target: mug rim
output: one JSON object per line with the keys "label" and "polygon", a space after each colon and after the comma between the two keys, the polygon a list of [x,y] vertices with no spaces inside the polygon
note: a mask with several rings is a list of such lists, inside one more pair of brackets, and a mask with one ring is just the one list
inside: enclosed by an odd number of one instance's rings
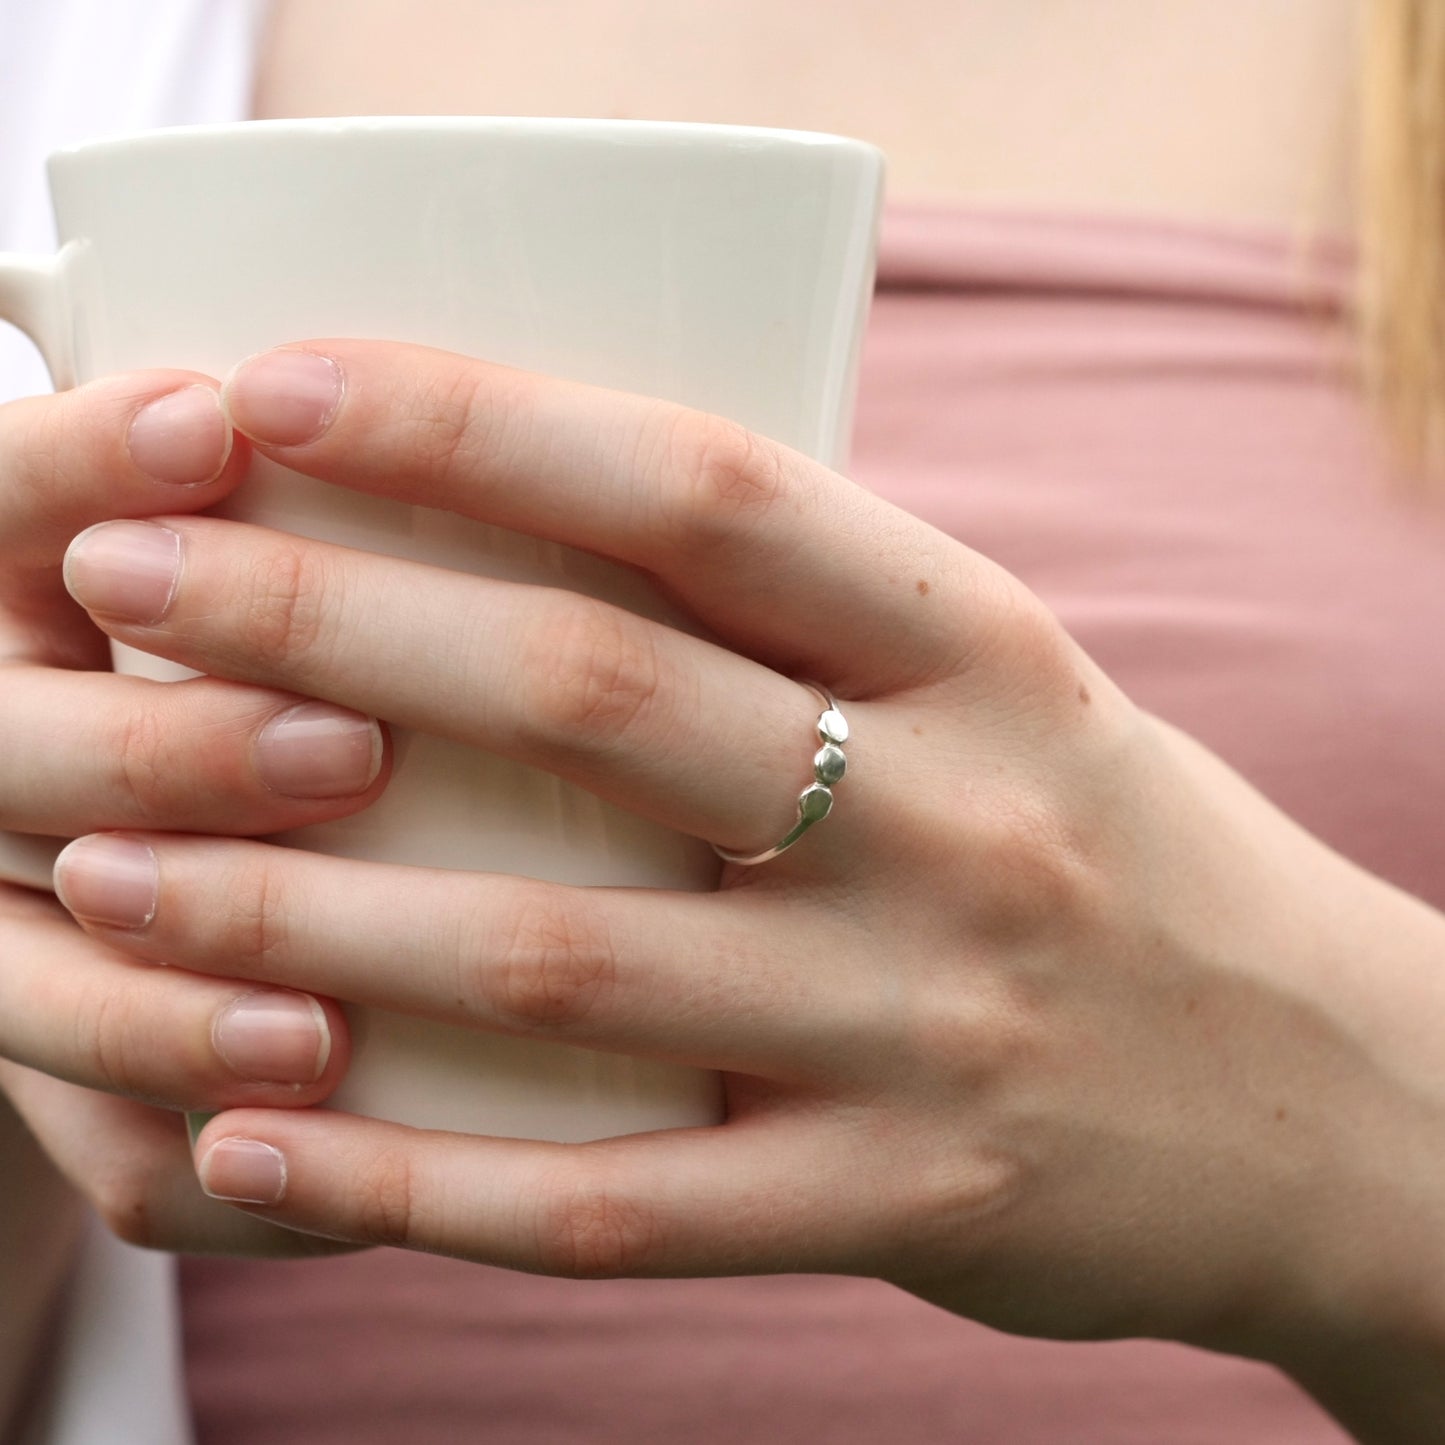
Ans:
{"label": "mug rim", "polygon": [[872,156],[886,165],[886,154],[871,142],[830,132],[725,123],[612,118],[458,115],[358,115],[334,117],[274,118],[157,127],[90,138],[56,148],[47,157],[52,163],[86,159],[121,150],[183,148],[206,142],[237,142],[277,135],[335,138],[393,134],[570,136],[577,139],[658,143],[697,142],[701,139],[783,148],[833,149]]}

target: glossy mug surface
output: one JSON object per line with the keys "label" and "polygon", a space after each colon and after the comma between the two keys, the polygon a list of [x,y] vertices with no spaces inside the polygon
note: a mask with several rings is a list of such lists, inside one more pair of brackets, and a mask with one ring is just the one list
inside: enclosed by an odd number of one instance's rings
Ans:
{"label": "glossy mug surface", "polygon": [[[0,257],[0,313],[35,338],[59,387],[132,367],[186,367],[221,376],[248,354],[282,343],[335,335],[404,340],[673,401],[726,416],[837,468],[846,465],[860,350],[872,285],[885,159],[866,143],[817,133],[677,123],[519,118],[367,118],[183,128],[97,142],[53,155],[49,175],[62,246],[56,258]],[[556,777],[439,739],[394,728],[395,771],[385,796],[361,815],[280,835],[277,841],[326,853],[409,864],[507,872],[568,883],[710,889],[719,864],[708,845],[641,820]],[[426,1127],[567,1141],[717,1121],[722,1101],[716,1075],[533,1040],[482,1035],[388,1013],[351,1008],[355,1061],[332,1106]],[[686,628],[639,574],[579,552],[428,509],[334,489],[259,459],[223,514],[287,531],[481,575],[573,589]],[[55,843],[9,838],[0,851],[0,872],[32,882]],[[190,675],[171,663],[117,647],[116,668],[164,681]]]}

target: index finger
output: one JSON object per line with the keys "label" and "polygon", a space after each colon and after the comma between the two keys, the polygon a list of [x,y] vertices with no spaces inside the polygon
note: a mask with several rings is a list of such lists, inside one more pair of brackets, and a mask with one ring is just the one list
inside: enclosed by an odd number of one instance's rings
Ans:
{"label": "index finger", "polygon": [[1001,572],[947,537],[807,457],[720,417],[664,401],[511,368],[428,348],[382,342],[324,341],[259,354],[242,363],[224,384],[223,397],[235,427],[280,463],[328,482],[429,506],[596,552],[647,570],[719,637],[781,670],[823,676],[853,696],[867,696],[923,680],[949,668],[967,639],[949,619],[995,610]]}

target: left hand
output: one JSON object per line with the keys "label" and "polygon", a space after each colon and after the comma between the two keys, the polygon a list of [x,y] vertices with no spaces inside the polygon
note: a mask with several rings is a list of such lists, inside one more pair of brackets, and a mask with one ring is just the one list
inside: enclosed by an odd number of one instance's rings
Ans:
{"label": "left hand", "polygon": [[181,572],[119,583],[115,548],[72,547],[68,585],[109,635],[211,674],[320,698],[547,768],[654,820],[738,851],[763,849],[792,825],[819,705],[793,676],[829,685],[853,728],[835,813],[780,859],[727,870],[719,894],[565,887],[531,880],[360,863],[240,841],[161,834],[99,835],[67,854],[60,883],[83,922],[86,868],[108,847],[151,848],[158,870],[152,922],[88,929],[131,954],[444,1020],[725,1071],[726,1124],[569,1145],[431,1133],[325,1111],[228,1110],[208,1124],[196,1151],[204,1184],[263,1218],[344,1240],[404,1245],[573,1277],[829,1271],[877,1276],[1002,1328],[1067,1337],[1150,1334],[1249,1349],[1281,1321],[1366,1308],[1338,1276],[1341,1238],[1359,1255],[1363,1212],[1390,1220],[1382,1252],[1421,1232],[1424,1164],[1408,1166],[1421,1100],[1373,1065],[1360,1031],[1388,1025],[1412,982],[1391,983],[1380,919],[1396,940],[1439,924],[1299,831],[1208,753],[1132,706],[1019,582],[963,546],[789,449],[682,407],[398,344],[325,341],[287,351],[280,384],[253,360],[226,389],[234,424],[281,464],[340,485],[439,507],[604,554],[651,574],[719,643],[704,641],[571,593],[484,580],[202,517],[105,525],[180,537]]}

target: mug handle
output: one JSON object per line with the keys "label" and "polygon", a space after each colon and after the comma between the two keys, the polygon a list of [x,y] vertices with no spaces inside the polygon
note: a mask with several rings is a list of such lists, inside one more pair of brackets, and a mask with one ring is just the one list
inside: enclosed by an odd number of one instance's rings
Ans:
{"label": "mug handle", "polygon": [[[60,258],[0,253],[0,320],[16,326],[36,344],[58,391],[75,385],[74,357],[62,304],[62,276]],[[0,879],[51,892],[53,862],[66,840],[0,831]]]}
{"label": "mug handle", "polygon": [[75,386],[75,359],[62,303],[62,256],[46,257],[0,252],[0,319],[17,327],[31,339],[39,350],[57,391]]}

